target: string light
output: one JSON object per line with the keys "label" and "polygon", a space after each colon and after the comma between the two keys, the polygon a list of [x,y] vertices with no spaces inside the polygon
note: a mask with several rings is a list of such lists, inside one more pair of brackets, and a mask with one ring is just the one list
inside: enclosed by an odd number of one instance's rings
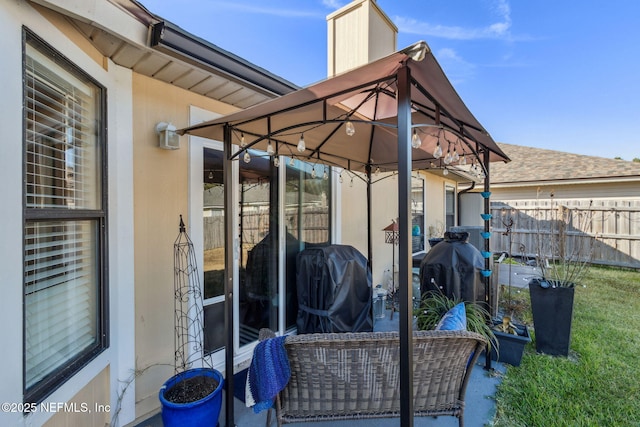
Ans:
{"label": "string light", "polygon": [[267,149],[266,151],[269,156],[273,156],[275,153],[275,151],[272,144],[271,145],[271,141],[269,141],[268,144]]}
{"label": "string light", "polygon": [[439,140],[438,139],[436,146],[435,151],[434,149],[433,155],[435,159],[440,159],[438,158],[442,157],[443,152],[441,147],[440,144]]}
{"label": "string light", "polygon": [[444,164],[448,165],[451,164],[452,160],[452,155],[450,149],[450,147],[448,147],[446,155],[443,160]]}
{"label": "string light", "polygon": [[353,124],[349,119],[345,124],[345,131],[348,136],[353,136],[355,133],[355,128]]}
{"label": "string light", "polygon": [[316,175],[315,164],[312,169],[311,177],[314,179],[316,178],[317,174]]}
{"label": "string light", "polygon": [[240,143],[241,148],[245,148],[247,144],[246,143],[244,135],[244,133],[241,133],[241,145]]}
{"label": "string light", "polygon": [[304,138],[304,134],[301,134],[299,141],[297,145],[297,150],[301,153],[303,153],[306,149],[305,141]]}
{"label": "string light", "polygon": [[274,156],[273,161],[274,167],[278,168],[280,164],[279,158],[278,156]]}
{"label": "string light", "polygon": [[245,152],[243,156],[243,159],[245,163],[250,163],[251,159],[251,157],[248,151],[249,150],[245,150]]}
{"label": "string light", "polygon": [[422,141],[419,137],[416,129],[414,129],[412,137],[411,144],[412,148],[416,149],[420,147],[422,145]]}
{"label": "string light", "polygon": [[328,180],[329,176],[328,174],[327,167],[325,167],[324,170],[323,176],[323,180]]}

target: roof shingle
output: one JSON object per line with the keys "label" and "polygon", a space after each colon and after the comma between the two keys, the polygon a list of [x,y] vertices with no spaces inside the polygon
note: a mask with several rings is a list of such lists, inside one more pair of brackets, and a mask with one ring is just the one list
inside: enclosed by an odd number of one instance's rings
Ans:
{"label": "roof shingle", "polygon": [[526,182],[606,179],[611,180],[618,178],[640,178],[640,162],[636,162],[570,153],[552,150],[501,143],[497,143],[512,161],[507,164],[496,162],[491,164],[490,174],[492,184],[500,184]]}

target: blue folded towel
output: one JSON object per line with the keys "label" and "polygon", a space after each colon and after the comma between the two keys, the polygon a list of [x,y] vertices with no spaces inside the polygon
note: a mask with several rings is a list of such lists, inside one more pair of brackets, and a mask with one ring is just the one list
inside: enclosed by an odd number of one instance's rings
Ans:
{"label": "blue folded towel", "polygon": [[285,387],[289,380],[290,376],[290,366],[284,344],[285,336],[267,339],[258,343],[254,350],[253,357],[247,376],[246,397],[246,406],[253,406],[254,412],[258,413],[263,410],[271,408],[278,393]]}

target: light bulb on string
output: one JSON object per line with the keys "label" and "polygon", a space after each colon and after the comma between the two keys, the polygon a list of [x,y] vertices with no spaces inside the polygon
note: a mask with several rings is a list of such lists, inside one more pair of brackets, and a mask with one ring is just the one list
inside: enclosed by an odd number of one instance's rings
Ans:
{"label": "light bulb on string", "polygon": [[437,141],[436,147],[433,153],[433,155],[435,159],[440,159],[438,158],[442,157],[443,152],[441,147],[439,141]]}
{"label": "light bulb on string", "polygon": [[315,164],[312,169],[311,177],[314,179],[316,178],[317,174],[316,175]]}
{"label": "light bulb on string", "polygon": [[274,156],[273,161],[274,167],[278,168],[280,164],[279,158],[278,156]]}
{"label": "light bulb on string", "polygon": [[301,153],[305,151],[306,149],[305,141],[304,138],[304,134],[301,134],[299,141],[297,145],[297,150]]}
{"label": "light bulb on string", "polygon": [[348,136],[353,136],[355,133],[355,128],[353,124],[349,119],[345,124],[345,131]]}
{"label": "light bulb on string", "polygon": [[328,180],[329,177],[328,172],[326,166],[324,169],[323,176],[323,180]]}
{"label": "light bulb on string", "polygon": [[443,160],[444,164],[448,165],[449,164],[452,162],[452,155],[448,147],[447,153]]}
{"label": "light bulb on string", "polygon": [[447,168],[445,167],[443,170],[443,175],[445,176],[449,174],[449,172]]}
{"label": "light bulb on string", "polygon": [[375,171],[375,175],[376,177],[379,176],[379,175],[381,171],[379,166],[378,166]]}
{"label": "light bulb on string", "polygon": [[241,142],[240,144],[241,148],[245,148],[247,144],[246,143],[244,135],[244,133],[241,133]]}
{"label": "light bulb on string", "polygon": [[461,165],[463,166],[467,164],[466,157],[463,151],[462,155],[460,155],[459,165]]}
{"label": "light bulb on string", "polygon": [[417,129],[414,129],[411,141],[411,144],[412,148],[416,149],[420,147],[422,145],[422,141],[418,135],[417,133]]}
{"label": "light bulb on string", "polygon": [[245,163],[250,163],[251,159],[251,157],[248,151],[249,150],[245,150],[245,152],[243,156],[243,159]]}
{"label": "light bulb on string", "polygon": [[458,162],[460,159],[460,157],[455,146],[454,147],[454,148],[452,156],[452,162]]}
{"label": "light bulb on string", "polygon": [[275,151],[272,144],[271,145],[271,141],[269,141],[268,144],[267,149],[266,151],[269,156],[273,156],[275,153]]}
{"label": "light bulb on string", "polygon": [[213,179],[214,177],[213,173],[214,172],[210,171],[209,170],[208,179]]}
{"label": "light bulb on string", "polygon": [[294,165],[294,159],[292,156],[289,161],[289,166],[293,167]]}

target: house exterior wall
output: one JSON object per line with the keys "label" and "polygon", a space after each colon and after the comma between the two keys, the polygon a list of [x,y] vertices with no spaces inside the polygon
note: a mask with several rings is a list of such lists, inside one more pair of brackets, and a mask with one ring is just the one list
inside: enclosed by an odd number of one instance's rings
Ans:
{"label": "house exterior wall", "polygon": [[570,199],[610,199],[614,198],[631,199],[636,199],[640,200],[640,183],[637,181],[619,181],[615,182],[593,182],[569,184],[557,184],[559,183],[535,185],[534,184],[513,186],[491,186],[491,199],[495,201],[522,200],[535,199],[539,197],[543,198],[547,198],[552,191],[555,198]]}
{"label": "house exterior wall", "polygon": [[[0,166],[5,184],[1,187],[0,228],[4,241],[0,251],[0,281],[3,287],[3,297],[0,301],[0,322],[12,326],[3,328],[3,363],[0,367],[0,377],[4,381],[0,393],[3,402],[23,403],[23,274],[22,171],[23,132],[22,127],[23,77],[22,39],[24,26],[40,37],[106,88],[107,98],[109,226],[108,246],[109,278],[109,306],[112,314],[109,318],[110,346],[44,399],[44,405],[69,402],[109,405],[117,400],[117,389],[108,385],[117,383],[117,378],[123,378],[133,370],[135,358],[131,325],[133,321],[133,243],[130,239],[133,219],[133,195],[130,180],[132,168],[131,136],[131,72],[104,59],[76,32],[69,22],[26,1],[16,0],[5,2],[0,10],[0,24],[4,30],[0,48],[3,64],[0,68],[0,79],[4,83],[3,100],[0,107],[0,122],[3,144],[0,144]],[[66,416],[75,416],[67,411],[42,410],[25,416],[20,412],[0,412],[0,425],[68,425]],[[121,418],[132,417],[134,400],[131,394],[122,396]],[[95,425],[109,419],[110,412],[82,420],[88,425]]]}
{"label": "house exterior wall", "polygon": [[170,121],[179,128],[189,124],[189,106],[194,105],[206,110],[222,114],[233,112],[236,108],[139,74],[133,73],[133,142],[134,164],[133,182],[135,201],[134,227],[135,257],[136,356],[137,370],[148,369],[136,379],[136,416],[140,417],[159,408],[157,393],[163,382],[173,375],[174,351],[174,278],[173,265],[174,261],[173,244],[178,234],[179,218],[181,214],[190,232],[189,215],[189,167],[190,149],[187,137],[181,137],[180,150],[163,150],[158,147],[158,139],[155,129],[157,123]]}
{"label": "house exterior wall", "polygon": [[[58,412],[45,423],[44,427],[94,426],[101,426],[110,424],[111,411],[112,403],[99,403],[102,402],[110,402],[109,396],[110,392],[109,381],[110,375],[108,366],[95,377],[73,397],[66,403],[71,410],[65,410]],[[113,407],[115,408],[116,402],[113,402]]]}
{"label": "house exterior wall", "polygon": [[[372,277],[374,286],[383,282],[387,270],[391,270],[393,258],[392,245],[385,243],[385,234],[382,230],[390,224],[392,220],[398,217],[397,206],[398,180],[390,175],[383,179],[384,174],[374,180],[372,187],[372,210],[371,239],[373,252]],[[367,217],[366,185],[361,179],[355,178],[351,187],[350,174],[343,172],[343,182],[340,186],[341,196],[340,201],[342,213],[340,219],[341,242],[353,246],[366,256],[368,249],[367,244],[368,240]],[[438,175],[427,173],[419,173],[420,177],[425,180],[425,200],[424,204],[425,214],[425,227],[424,232],[426,239],[433,237],[442,237],[445,221],[445,189],[447,185],[457,190],[457,182]],[[398,251],[395,247],[395,263],[397,264]],[[428,244],[425,240],[425,250],[429,250]],[[430,231],[435,234],[430,236]]]}

